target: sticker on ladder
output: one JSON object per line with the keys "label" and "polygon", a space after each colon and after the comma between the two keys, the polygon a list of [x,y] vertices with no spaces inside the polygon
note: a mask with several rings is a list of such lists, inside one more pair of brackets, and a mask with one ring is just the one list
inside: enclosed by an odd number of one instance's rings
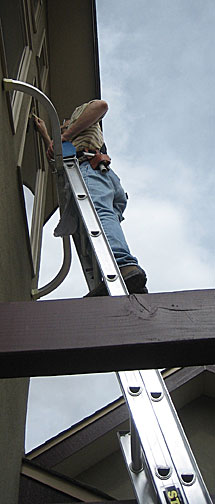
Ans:
{"label": "sticker on ladder", "polygon": [[184,500],[182,498],[180,490],[174,486],[170,486],[172,487],[168,487],[164,492],[167,504],[184,504]]}

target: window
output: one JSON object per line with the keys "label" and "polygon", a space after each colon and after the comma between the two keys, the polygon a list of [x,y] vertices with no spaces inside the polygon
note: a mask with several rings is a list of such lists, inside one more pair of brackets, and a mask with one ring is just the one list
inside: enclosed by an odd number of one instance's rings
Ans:
{"label": "window", "polygon": [[31,5],[32,21],[34,32],[36,33],[38,25],[39,16],[40,16],[41,9],[43,2],[43,0],[31,0]]}
{"label": "window", "polygon": [[33,208],[34,202],[34,196],[32,192],[28,187],[24,185],[23,188],[25,204],[26,214],[28,226],[28,231],[30,236],[31,225],[32,221]]}
{"label": "window", "polygon": [[40,115],[39,110],[38,103],[32,98],[31,103],[28,124],[25,140],[24,155],[23,155],[21,171],[22,175],[23,182],[34,194],[37,186],[38,171],[45,171],[44,149],[40,135],[37,132],[34,123],[33,114]]}
{"label": "window", "polygon": [[31,250],[34,272],[34,276],[37,276],[40,254],[41,238],[44,218],[43,214],[45,202],[47,177],[48,171],[45,162],[45,152],[40,135],[36,131],[34,124],[33,114],[40,115],[38,103],[33,98],[31,101],[28,125],[25,140],[25,144],[21,166],[21,174],[22,182],[24,185],[24,192],[25,202],[31,246]]}
{"label": "window", "polygon": [[40,46],[37,57],[37,66],[38,72],[39,86],[41,90],[45,89],[48,73],[48,54],[47,49],[46,34],[45,30],[44,30]]}
{"label": "window", "polygon": [[[26,79],[31,57],[31,46],[28,10],[26,0],[14,0],[10,1],[6,0],[1,0],[0,5],[0,20],[1,18],[0,42],[1,56],[3,69],[6,77],[17,79],[25,81]],[[8,94],[8,104],[13,132],[15,132],[17,126],[19,114],[23,97],[20,93],[14,92]]]}

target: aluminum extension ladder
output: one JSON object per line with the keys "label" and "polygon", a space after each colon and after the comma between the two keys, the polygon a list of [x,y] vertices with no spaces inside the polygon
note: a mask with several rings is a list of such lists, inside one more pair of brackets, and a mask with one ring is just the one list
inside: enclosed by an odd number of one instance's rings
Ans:
{"label": "aluminum extension ladder", "polygon": [[[201,475],[163,380],[160,372],[156,370],[117,372],[118,379],[129,409],[131,430],[129,433],[123,433],[119,435],[120,443],[127,466],[137,500],[142,504],[168,503],[175,504],[203,504],[212,502]],[[80,239],[78,252],[88,284],[93,281],[93,276],[100,277],[96,274],[98,269],[105,282],[109,295],[127,295],[128,291],[109,245],[80,171],[78,161],[74,154],[68,157],[68,149],[67,154],[63,159],[64,169],[67,175],[76,205],[81,225],[79,229]],[[90,242],[91,261],[92,266],[85,269],[84,260]],[[63,143],[63,152],[65,147]]]}
{"label": "aluminum extension ladder", "polygon": [[[129,409],[131,428],[129,432],[119,434],[121,446],[136,497],[140,504],[208,504],[212,502],[169,395],[159,371],[153,370],[117,372],[118,379]],[[127,289],[105,235],[85,184],[80,171],[78,161],[73,151],[62,159],[62,147],[60,139],[60,130],[58,117],[55,108],[46,95],[36,88],[28,84],[8,79],[4,79],[5,90],[17,90],[35,97],[47,108],[51,122],[55,148],[55,164],[59,198],[61,202],[63,188],[62,183],[65,172],[69,181],[78,215],[79,227],[75,243],[86,279],[91,290],[101,277],[104,279],[109,295],[128,295]],[[63,144],[64,149],[69,147]]]}

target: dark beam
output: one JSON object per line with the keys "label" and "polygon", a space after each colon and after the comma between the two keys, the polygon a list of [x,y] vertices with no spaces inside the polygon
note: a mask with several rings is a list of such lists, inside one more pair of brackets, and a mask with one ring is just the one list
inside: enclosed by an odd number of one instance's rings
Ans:
{"label": "dark beam", "polygon": [[170,293],[115,297],[91,298],[50,301],[0,303],[1,326],[0,331],[0,377],[13,377],[101,372],[130,369],[155,368],[210,364],[215,363],[215,290],[202,290]]}

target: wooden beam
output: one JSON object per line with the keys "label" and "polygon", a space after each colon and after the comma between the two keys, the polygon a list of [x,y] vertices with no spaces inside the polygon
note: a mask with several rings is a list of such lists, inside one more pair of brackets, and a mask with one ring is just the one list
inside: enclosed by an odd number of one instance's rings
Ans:
{"label": "wooden beam", "polygon": [[203,290],[156,294],[76,299],[49,301],[0,303],[1,326],[0,331],[0,377],[14,377],[90,373],[132,369],[155,368],[210,364],[215,363],[215,290]]}

